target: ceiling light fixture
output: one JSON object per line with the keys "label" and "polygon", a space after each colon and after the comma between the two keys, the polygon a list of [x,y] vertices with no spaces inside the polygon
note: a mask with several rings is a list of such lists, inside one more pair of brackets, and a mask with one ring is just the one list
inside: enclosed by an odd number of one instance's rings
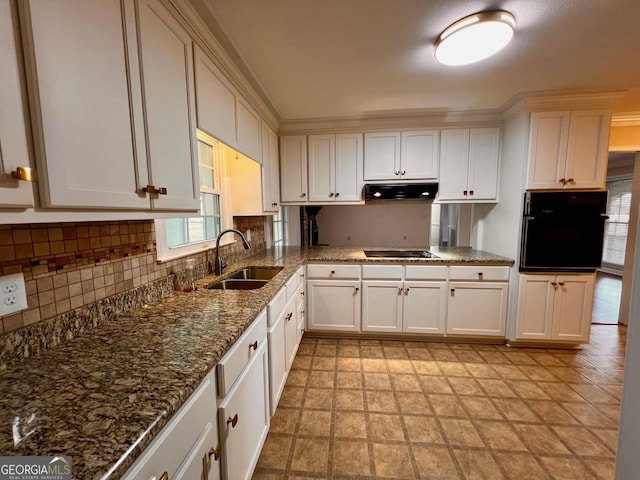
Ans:
{"label": "ceiling light fixture", "polygon": [[440,35],[435,45],[435,57],[437,61],[445,65],[453,66],[466,65],[488,58],[503,49],[510,41],[514,33],[515,19],[512,14],[505,11],[489,11],[476,13],[460,20],[447,27]]}

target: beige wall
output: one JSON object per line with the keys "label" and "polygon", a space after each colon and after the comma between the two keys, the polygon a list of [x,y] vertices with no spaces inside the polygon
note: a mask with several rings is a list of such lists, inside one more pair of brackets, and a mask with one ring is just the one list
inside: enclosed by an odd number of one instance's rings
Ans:
{"label": "beige wall", "polygon": [[632,125],[630,126],[612,126],[610,131],[609,146],[609,151],[640,151],[640,125]]}

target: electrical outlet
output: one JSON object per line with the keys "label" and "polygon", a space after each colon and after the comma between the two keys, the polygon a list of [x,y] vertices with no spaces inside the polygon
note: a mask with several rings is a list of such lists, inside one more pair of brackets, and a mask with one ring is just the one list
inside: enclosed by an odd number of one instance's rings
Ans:
{"label": "electrical outlet", "polygon": [[26,290],[24,280],[24,275],[19,273],[0,277],[0,315],[7,315],[27,308]]}

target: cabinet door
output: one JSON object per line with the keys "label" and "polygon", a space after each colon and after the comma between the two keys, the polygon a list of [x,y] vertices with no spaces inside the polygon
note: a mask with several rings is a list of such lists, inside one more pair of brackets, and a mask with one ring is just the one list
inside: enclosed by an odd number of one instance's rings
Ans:
{"label": "cabinet door", "polygon": [[268,334],[269,378],[270,404],[270,410],[272,416],[275,412],[287,378],[287,364],[285,340],[285,319],[287,312],[285,311],[280,314],[273,326],[269,329]]}
{"label": "cabinet door", "polygon": [[235,121],[236,115],[235,90],[211,60],[196,45],[195,49],[195,73],[197,116],[197,127],[228,145],[235,146],[236,138],[236,126]]}
{"label": "cabinet door", "polygon": [[408,333],[445,334],[446,312],[446,282],[404,282],[403,311],[403,322],[402,331]]}
{"label": "cabinet door", "polygon": [[469,129],[446,129],[441,131],[440,138],[440,169],[438,193],[437,199],[441,200],[468,200],[468,170],[469,148]]}
{"label": "cabinet door", "polygon": [[536,112],[531,114],[529,157],[529,168],[527,188],[532,189],[552,189],[563,188],[563,183],[559,181],[565,178],[566,163],[570,116],[570,112]]}
{"label": "cabinet door", "polygon": [[311,280],[307,283],[307,306],[308,330],[360,331],[361,306],[360,281],[337,281]]}
{"label": "cabinet door", "polygon": [[309,135],[307,140],[308,142],[308,164],[309,186],[309,200],[315,202],[324,202],[333,201],[335,198],[335,135]]}
{"label": "cabinet door", "polygon": [[236,146],[237,150],[261,164],[262,162],[261,127],[261,119],[257,112],[239,95],[236,98]]}
{"label": "cabinet door", "polygon": [[570,121],[566,171],[566,177],[567,181],[566,188],[604,188],[606,179],[607,154],[610,125],[610,115],[608,111],[598,110],[594,111],[575,111],[571,113]]}
{"label": "cabinet door", "polygon": [[422,131],[404,131],[401,135],[401,175],[402,179],[413,180],[437,180],[438,176],[439,162],[439,134],[438,130],[424,130]]}
{"label": "cabinet door", "polygon": [[401,281],[362,281],[362,331],[387,332],[402,332],[402,314],[403,284]]}
{"label": "cabinet door", "polygon": [[33,183],[13,179],[10,173],[20,167],[32,167],[27,137],[28,119],[27,114],[26,93],[23,88],[22,75],[22,66],[16,3],[12,1],[0,1],[0,106],[0,174],[0,207],[34,207]]}
{"label": "cabinet door", "polygon": [[40,202],[46,207],[134,208],[142,210],[150,207],[148,198],[137,195],[138,187],[147,184],[147,162],[145,154],[136,35],[132,3],[115,0],[88,2],[81,0],[70,0],[63,2],[32,1],[19,2],[23,24],[27,77],[29,84],[35,151],[39,172]]}
{"label": "cabinet door", "polygon": [[381,180],[400,180],[400,172],[401,136],[400,132],[382,132],[378,133],[366,133],[364,137],[364,181]]}
{"label": "cabinet door", "polygon": [[282,203],[306,203],[307,191],[307,151],[306,136],[302,135],[296,136],[284,136],[280,138],[280,183],[281,193],[280,198]]}
{"label": "cabinet door", "polygon": [[262,126],[262,149],[263,153],[262,174],[262,179],[263,211],[266,213],[277,213],[279,209],[279,181],[277,136],[263,121]]}
{"label": "cabinet door", "polygon": [[225,397],[218,410],[218,421],[223,451],[222,460],[223,477],[227,480],[247,480],[251,477],[268,431],[270,418],[268,404],[268,362],[266,348],[266,342],[262,342],[252,360],[245,368],[235,385]]}
{"label": "cabinet door", "polygon": [[160,209],[197,211],[200,207],[200,197],[197,182],[197,166],[192,41],[188,34],[159,0],[141,0],[139,4],[139,32],[141,61],[148,144],[148,161],[150,166],[149,183],[158,188],[163,187],[167,189],[167,195],[154,195],[152,202],[153,208]]}
{"label": "cabinet door", "polygon": [[212,456],[209,456],[210,449],[217,447],[218,441],[217,423],[208,422],[204,427],[204,429],[199,439],[174,475],[170,477],[174,480],[190,480],[194,479],[215,480],[220,480],[220,459],[216,459]]}
{"label": "cabinet door", "polygon": [[298,320],[297,297],[294,295],[289,301],[285,310],[286,313],[285,318],[285,331],[286,361],[287,371],[289,370],[294,359],[298,348]]}
{"label": "cabinet door", "polygon": [[358,202],[362,200],[363,155],[363,136],[360,132],[355,134],[339,134],[335,136],[335,195],[334,197],[336,201],[353,201]]}
{"label": "cabinet door", "polygon": [[555,292],[551,282],[555,282],[555,275],[535,275],[521,274],[519,282],[519,293],[516,338],[521,339],[550,339],[552,334],[552,328],[554,301]]}
{"label": "cabinet door", "polygon": [[447,334],[458,334],[478,336],[505,336],[508,283],[476,282],[449,282],[449,289],[447,323]]}
{"label": "cabinet door", "polygon": [[470,128],[469,153],[468,186],[468,199],[478,201],[495,201],[497,198],[497,189],[499,173],[500,137],[500,128]]}
{"label": "cabinet door", "polygon": [[558,275],[556,282],[552,334],[552,338],[572,342],[587,342],[589,338],[593,300],[594,280],[594,275]]}

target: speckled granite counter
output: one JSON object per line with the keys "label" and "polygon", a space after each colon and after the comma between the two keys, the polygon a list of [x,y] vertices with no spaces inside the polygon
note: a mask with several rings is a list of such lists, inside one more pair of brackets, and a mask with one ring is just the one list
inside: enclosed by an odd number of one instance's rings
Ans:
{"label": "speckled granite counter", "polygon": [[202,288],[217,277],[209,276],[199,281],[199,290],[189,293],[175,292],[150,305],[131,311],[92,331],[5,370],[0,376],[0,455],[51,455],[60,454],[72,456],[74,479],[119,478],[183,403],[299,266],[305,262],[335,262],[484,264],[511,265],[513,260],[465,248],[431,249],[440,259],[367,259],[361,248],[289,247],[269,250],[228,268],[227,273],[246,265],[280,265],[284,269],[261,289],[250,291],[219,291]]}

